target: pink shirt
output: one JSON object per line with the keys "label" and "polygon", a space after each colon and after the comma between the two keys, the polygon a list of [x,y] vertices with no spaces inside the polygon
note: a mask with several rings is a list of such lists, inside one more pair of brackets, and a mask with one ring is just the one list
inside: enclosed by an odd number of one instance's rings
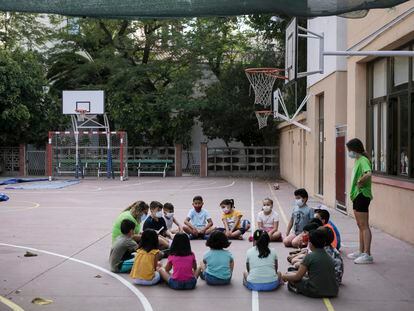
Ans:
{"label": "pink shirt", "polygon": [[181,281],[185,281],[189,280],[194,277],[192,267],[193,269],[193,263],[196,261],[194,253],[188,256],[180,256],[170,255],[168,258],[168,263],[171,263],[173,268],[172,278],[175,280]]}

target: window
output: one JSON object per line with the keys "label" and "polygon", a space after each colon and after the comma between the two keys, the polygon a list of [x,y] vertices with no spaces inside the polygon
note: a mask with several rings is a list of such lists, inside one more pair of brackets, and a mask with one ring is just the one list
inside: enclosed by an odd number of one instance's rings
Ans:
{"label": "window", "polygon": [[[414,181],[414,62],[412,58],[404,57],[379,58],[368,65],[369,108],[368,119],[369,124],[368,128],[369,134],[368,150],[372,158],[373,171],[378,174],[382,174],[409,179]],[[414,50],[414,44],[404,46],[398,50]]]}

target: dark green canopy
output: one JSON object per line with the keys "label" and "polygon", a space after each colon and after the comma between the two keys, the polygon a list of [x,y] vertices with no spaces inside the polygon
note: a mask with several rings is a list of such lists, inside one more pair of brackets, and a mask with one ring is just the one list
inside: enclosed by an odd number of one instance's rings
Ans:
{"label": "dark green canopy", "polygon": [[42,13],[53,13],[71,16],[83,16],[105,18],[126,18],[130,19],[147,18],[166,18],[208,16],[224,16],[266,13],[308,17],[334,15],[338,15],[352,11],[391,7],[407,1],[408,0],[117,0],[4,0],[0,0],[0,11]]}

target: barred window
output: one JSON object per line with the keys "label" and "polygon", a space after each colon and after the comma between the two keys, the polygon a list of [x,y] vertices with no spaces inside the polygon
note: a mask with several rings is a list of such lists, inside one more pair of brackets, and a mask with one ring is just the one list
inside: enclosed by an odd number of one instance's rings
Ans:
{"label": "barred window", "polygon": [[[414,63],[413,58],[405,57],[379,58],[368,64],[368,92],[369,96],[368,105],[368,149],[372,159],[373,171],[378,174],[390,175],[409,179],[414,181],[414,68]],[[414,44],[412,43],[399,49],[400,50],[414,50]]]}

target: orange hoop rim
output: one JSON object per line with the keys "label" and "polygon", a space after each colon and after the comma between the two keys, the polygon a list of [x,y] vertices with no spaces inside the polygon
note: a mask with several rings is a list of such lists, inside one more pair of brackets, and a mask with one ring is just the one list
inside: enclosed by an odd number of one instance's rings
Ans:
{"label": "orange hoop rim", "polygon": [[275,68],[266,67],[264,68],[249,68],[245,69],[245,73],[248,74],[254,74],[263,73],[267,75],[269,75],[278,79],[282,79],[286,80],[289,78],[287,77],[278,73],[283,72],[285,72],[285,69]]}
{"label": "orange hoop rim", "polygon": [[271,110],[258,110],[260,111],[255,111],[256,114],[271,114],[274,112]]}
{"label": "orange hoop rim", "polygon": [[75,109],[75,112],[77,112],[81,114],[86,114],[87,110],[85,109]]}

